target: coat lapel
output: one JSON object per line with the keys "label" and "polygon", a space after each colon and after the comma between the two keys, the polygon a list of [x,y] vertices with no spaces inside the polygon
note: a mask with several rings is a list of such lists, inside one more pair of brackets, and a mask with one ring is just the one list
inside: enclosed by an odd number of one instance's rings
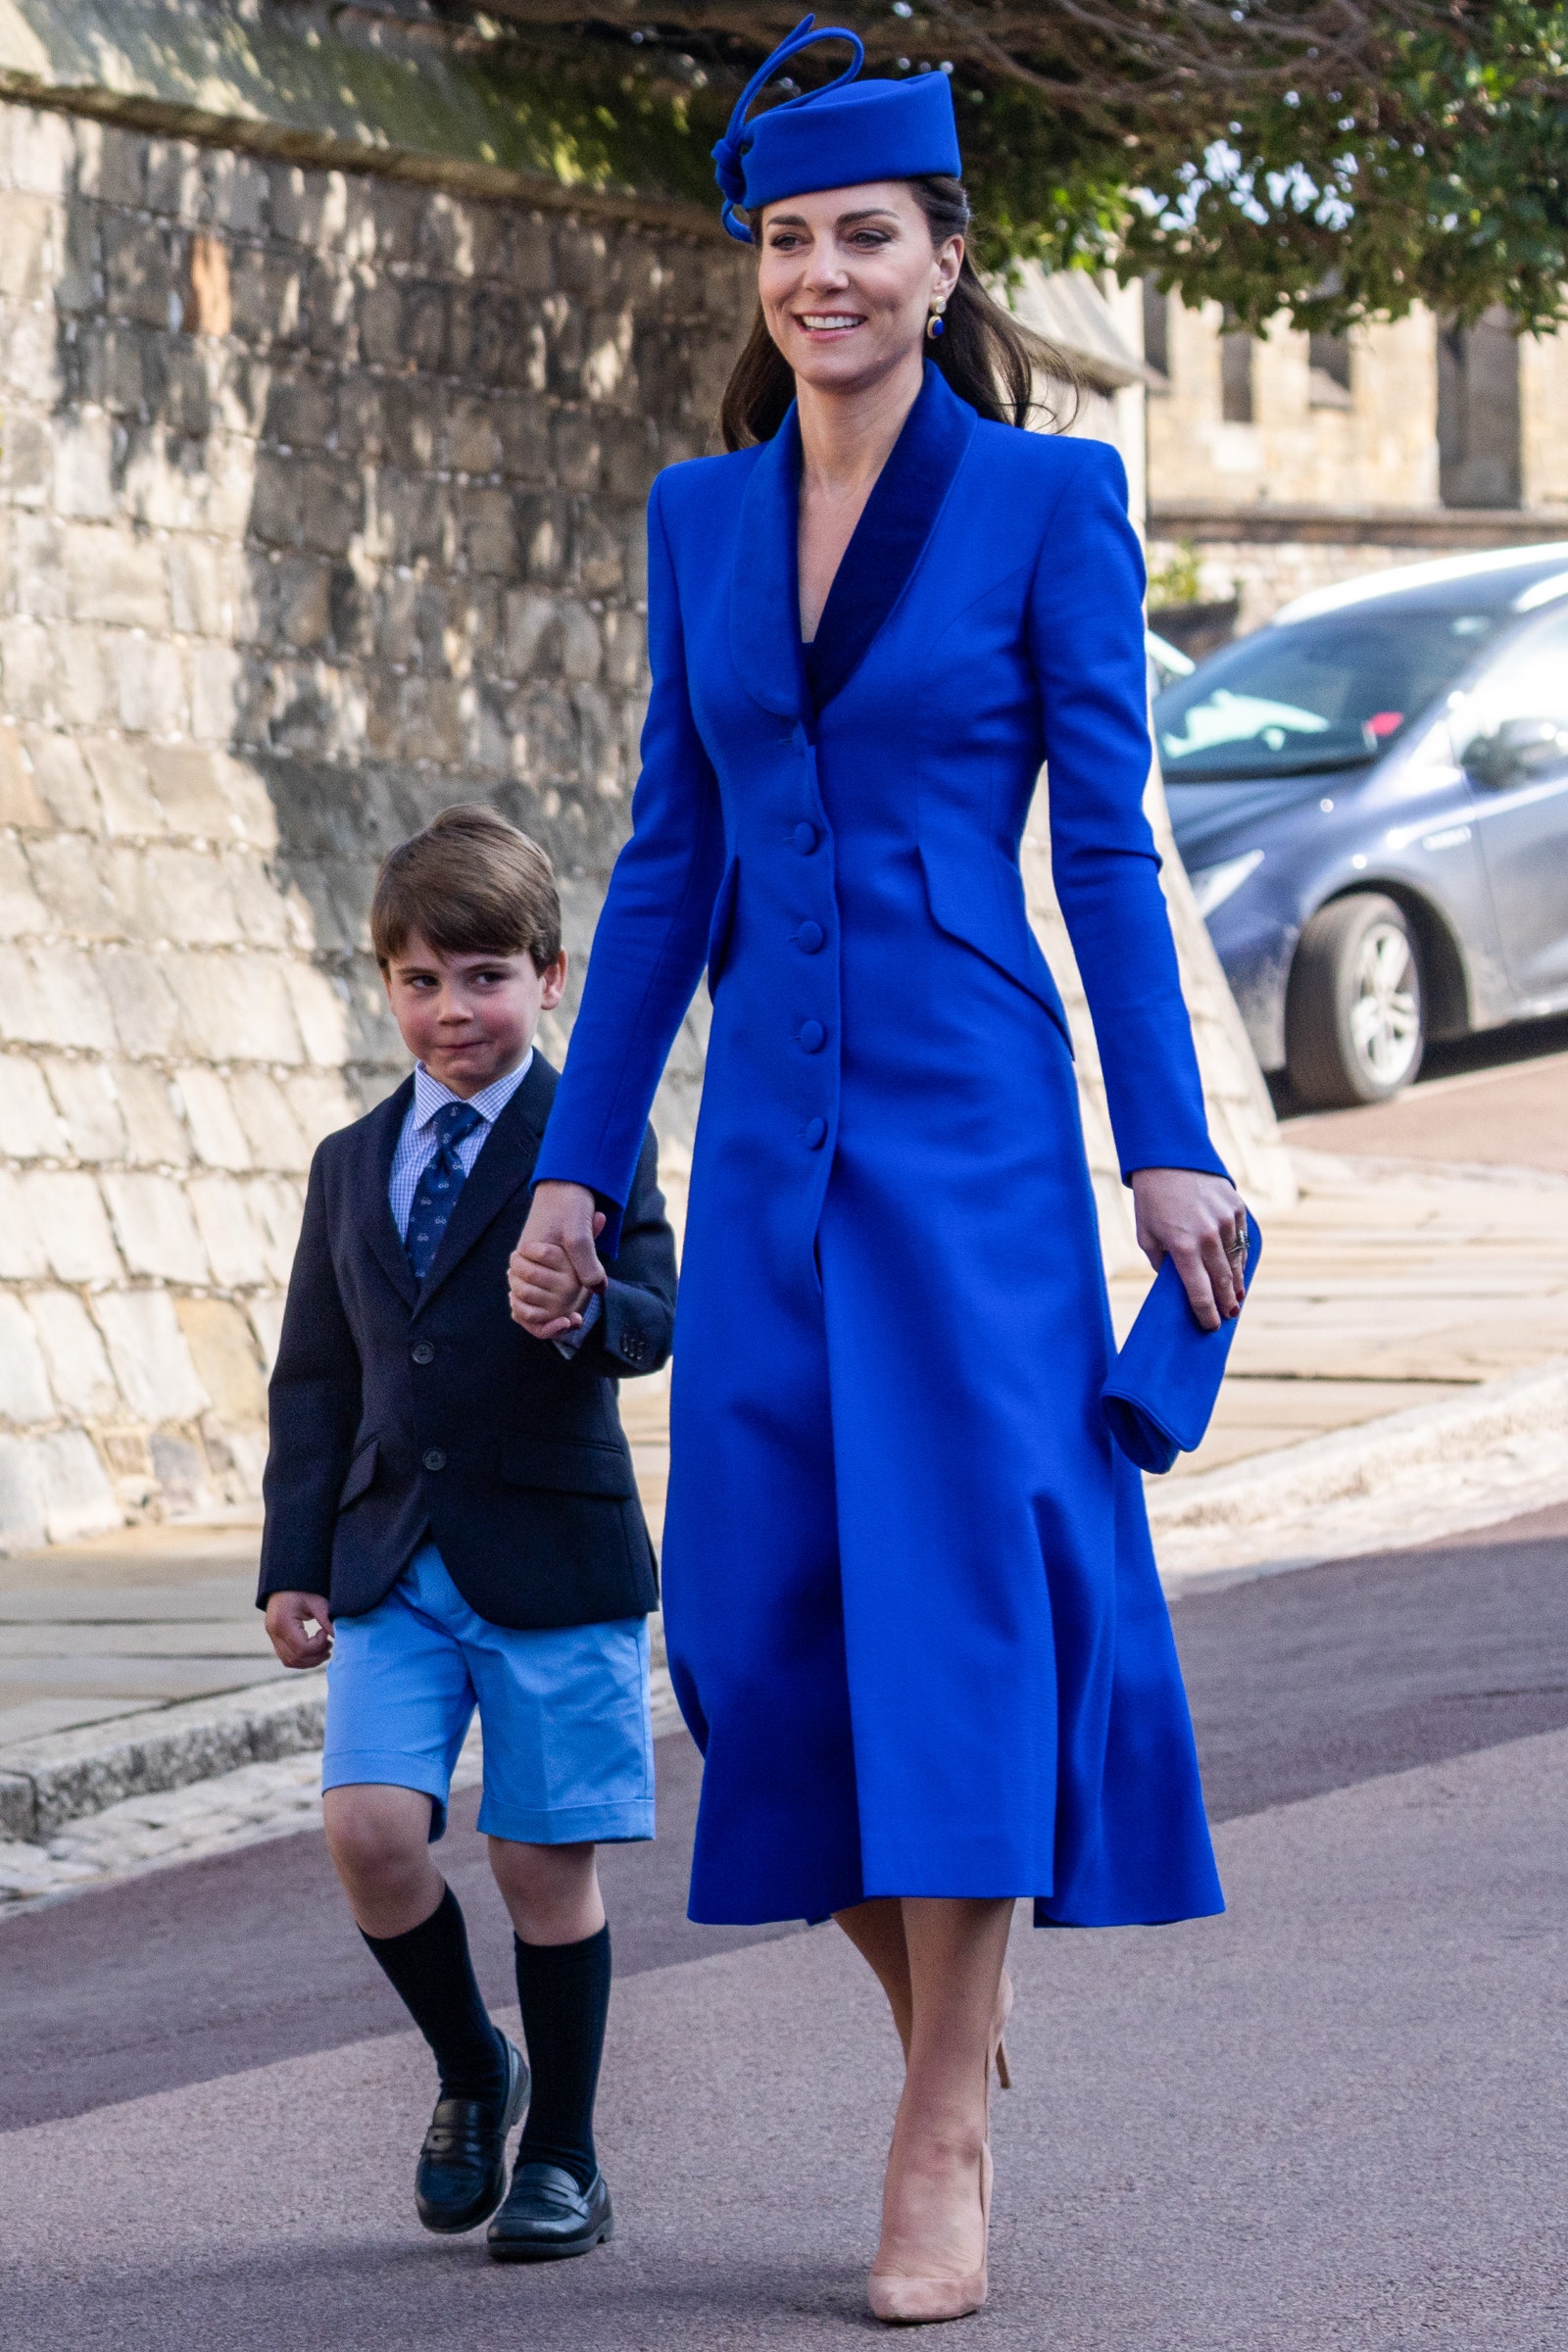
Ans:
{"label": "coat lapel", "polygon": [[739,539],[730,591],[730,645],[735,666],[748,691],[766,710],[795,720],[805,708],[805,674],[800,638],[798,560],[800,443],[797,414],[793,404],[777,433],[762,447],[752,469],[742,504]]}
{"label": "coat lapel", "polygon": [[389,1188],[392,1161],[414,1093],[414,1081],[411,1075],[377,1108],[363,1131],[367,1165],[364,1177],[365,1188],[374,1187],[375,1202],[361,1228],[367,1243],[401,1298],[412,1308],[417,1287],[390,1208]]}
{"label": "coat lapel", "polygon": [[871,492],[834,578],[808,660],[812,696],[818,711],[850,682],[910,583],[979,423],[976,412],[951,390],[934,365],[926,361],[923,387]]}
{"label": "coat lapel", "polygon": [[515,1194],[530,1183],[559,1073],[536,1051],[529,1071],[495,1122],[460,1193],[449,1223],[413,1305],[416,1316],[420,1312]]}

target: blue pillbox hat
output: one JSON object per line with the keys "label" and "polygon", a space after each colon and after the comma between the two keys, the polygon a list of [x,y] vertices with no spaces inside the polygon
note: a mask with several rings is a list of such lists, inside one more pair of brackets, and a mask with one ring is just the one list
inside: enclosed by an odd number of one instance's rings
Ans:
{"label": "blue pillbox hat", "polygon": [[[1102,1390],[1102,1405],[1114,1441],[1141,1469],[1158,1474],[1171,1470],[1179,1452],[1196,1450],[1208,1427],[1237,1327],[1235,1320],[1222,1323],[1217,1331],[1204,1333],[1193,1315],[1175,1260],[1167,1255]],[[1261,1254],[1261,1235],[1250,1213],[1244,1284],[1249,1290]]]}
{"label": "blue pillbox hat", "polygon": [[[823,189],[937,174],[958,176],[961,166],[951,87],[947,74],[933,71],[905,80],[856,79],[863,63],[863,44],[847,28],[816,28],[808,14],[751,79],[732,113],[728,130],[712,149],[716,180],[724,195],[723,225],[738,241],[753,242],[751,230],[734,217],[737,205],[752,210],[781,199]],[[747,110],[776,72],[800,50],[822,40],[846,40],[855,52],[852,62],[834,81],[787,101],[747,123]]]}

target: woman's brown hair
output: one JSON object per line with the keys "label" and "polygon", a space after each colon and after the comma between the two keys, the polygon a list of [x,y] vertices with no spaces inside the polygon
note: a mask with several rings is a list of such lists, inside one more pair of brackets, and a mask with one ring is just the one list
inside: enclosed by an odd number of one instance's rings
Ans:
{"label": "woman's brown hair", "polygon": [[[1026,427],[1034,406],[1035,358],[1014,320],[987,293],[966,253],[943,319],[944,333],[925,348],[954,392],[987,419]],[[760,305],[750,334],[728,379],[719,416],[724,449],[732,452],[773,437],[796,395],[794,372],[774,342]],[[906,182],[926,219],[934,248],[968,232],[972,216],[966,192],[958,178],[932,175]],[[1045,369],[1075,393],[1076,383],[1069,364],[1047,353]]]}

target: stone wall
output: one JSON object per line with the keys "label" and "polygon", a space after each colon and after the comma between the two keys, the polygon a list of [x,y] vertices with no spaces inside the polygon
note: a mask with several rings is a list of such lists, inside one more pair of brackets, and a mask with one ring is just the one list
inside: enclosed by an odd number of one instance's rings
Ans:
{"label": "stone wall", "polygon": [[[743,262],[706,238],[266,161],[15,105],[0,110],[0,1545],[71,1538],[132,1516],[239,1506],[255,1494],[264,1446],[265,1382],[313,1144],[380,1096],[405,1066],[367,950],[365,915],[375,862],[389,845],[457,798],[486,797],[542,839],[559,863],[578,972],[627,808],[643,697],[642,510],[653,472],[702,447],[744,301]],[[702,1046],[695,1032],[679,1050],[661,1112],[678,1174]]]}

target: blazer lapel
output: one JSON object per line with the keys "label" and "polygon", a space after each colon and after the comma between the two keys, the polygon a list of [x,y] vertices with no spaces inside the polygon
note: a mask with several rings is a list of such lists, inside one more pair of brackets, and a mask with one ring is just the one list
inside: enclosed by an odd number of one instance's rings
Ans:
{"label": "blazer lapel", "polygon": [[360,1227],[365,1240],[401,1298],[412,1307],[418,1290],[390,1207],[389,1189],[392,1161],[414,1093],[414,1081],[410,1075],[379,1107],[364,1131],[366,1159],[365,1183],[375,1188],[375,1205]]}
{"label": "blazer lapel", "polygon": [[792,405],[778,432],[763,446],[751,472],[741,509],[740,533],[730,590],[730,646],[735,666],[748,691],[765,710],[796,720],[805,709],[805,673],[801,648],[798,584],[800,437],[796,408]]}
{"label": "blazer lapel", "polygon": [[923,387],[873,488],[834,578],[809,655],[809,673],[818,710],[850,682],[907,588],[942,512],[978,424],[977,413],[952,391],[933,363],[926,361]]}
{"label": "blazer lapel", "polygon": [[558,1075],[536,1051],[530,1070],[495,1122],[460,1193],[449,1223],[415,1300],[415,1315],[420,1312],[515,1194],[530,1183]]}

